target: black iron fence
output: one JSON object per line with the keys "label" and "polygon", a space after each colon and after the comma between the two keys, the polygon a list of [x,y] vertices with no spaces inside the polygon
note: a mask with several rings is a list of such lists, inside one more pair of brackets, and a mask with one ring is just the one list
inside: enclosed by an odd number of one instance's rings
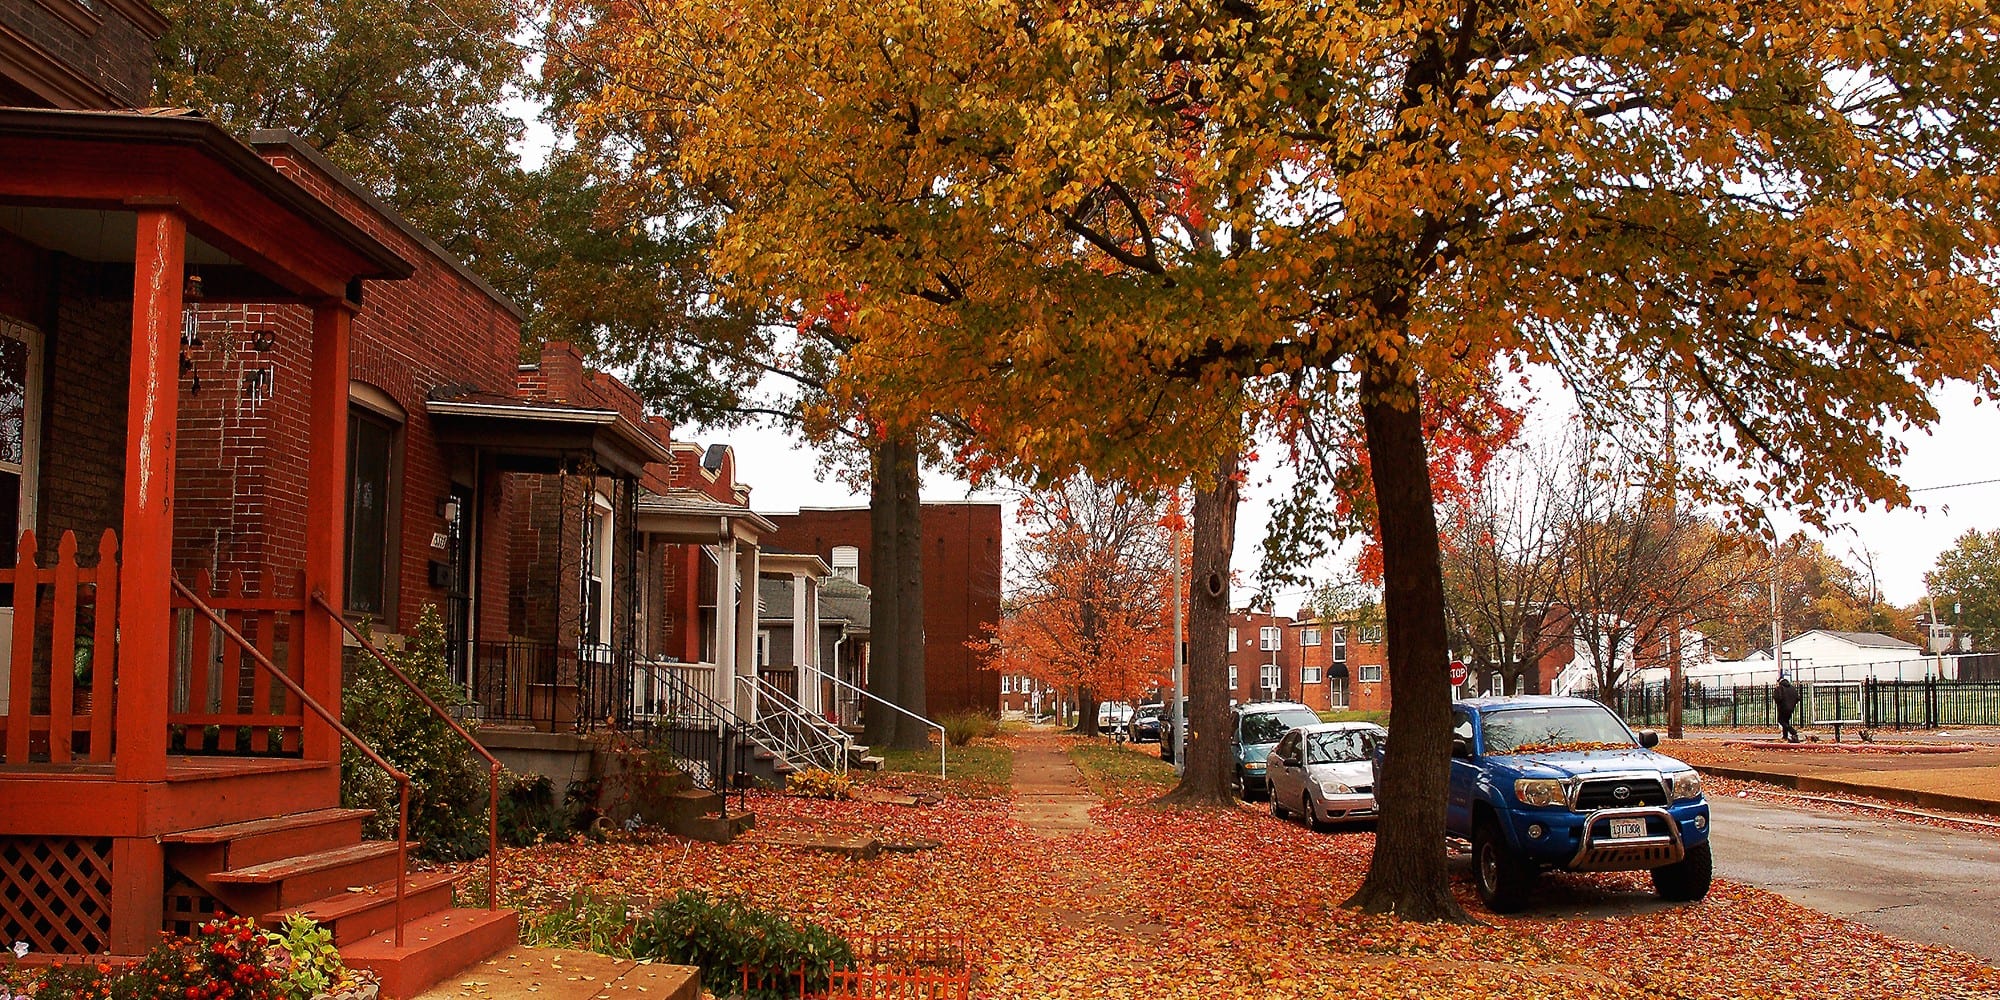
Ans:
{"label": "black iron fence", "polygon": [[542,732],[583,731],[622,724],[629,714],[629,693],[631,689],[631,656],[606,645],[586,645],[571,651],[547,642],[508,640],[476,643],[473,654],[473,700],[478,704],[480,716],[489,722],[529,727]]}
{"label": "black iron fence", "polygon": [[[1793,722],[1802,726],[1856,721],[1873,728],[1911,729],[2000,725],[2000,681],[1931,678],[1920,680],[1870,680],[1842,682],[1809,682],[1801,685],[1803,696]],[[1693,726],[1760,728],[1778,726],[1773,684],[1710,685],[1688,680],[1683,690],[1683,724]],[[1664,683],[1620,689],[1605,701],[1633,726],[1664,727],[1667,723],[1667,691]]]}

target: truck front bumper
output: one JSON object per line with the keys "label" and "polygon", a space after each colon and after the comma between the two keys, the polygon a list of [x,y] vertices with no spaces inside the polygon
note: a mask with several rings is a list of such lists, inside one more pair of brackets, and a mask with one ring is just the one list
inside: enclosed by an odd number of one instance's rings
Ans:
{"label": "truck front bumper", "polygon": [[[1508,831],[1517,850],[1541,865],[1573,871],[1592,872],[1647,870],[1681,861],[1688,848],[1707,842],[1708,812],[1706,800],[1698,799],[1664,807],[1652,806],[1603,809],[1580,813],[1562,809],[1523,809],[1512,812]],[[1644,824],[1642,836],[1611,837],[1612,820],[1638,820]]]}

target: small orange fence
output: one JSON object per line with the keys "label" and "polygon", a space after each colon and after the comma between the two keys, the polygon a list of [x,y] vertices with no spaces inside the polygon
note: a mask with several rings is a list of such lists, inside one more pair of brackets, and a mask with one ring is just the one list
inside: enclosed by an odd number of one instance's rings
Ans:
{"label": "small orange fence", "polygon": [[962,931],[926,930],[863,933],[850,939],[857,968],[829,972],[825,986],[817,990],[804,972],[759,973],[746,967],[742,972],[740,996],[772,998],[797,996],[803,1000],[969,1000],[971,975],[969,940]]}
{"label": "small orange fence", "polygon": [[116,532],[106,530],[100,541],[96,566],[79,566],[77,541],[73,532],[63,532],[52,564],[43,567],[33,531],[22,533],[14,566],[0,570],[0,608],[11,615],[4,649],[6,686],[0,693],[0,760],[16,765],[38,760],[67,765],[80,759],[100,763],[111,760],[113,727],[118,577]]}
{"label": "small orange fence", "polygon": [[[169,716],[170,750],[179,753],[274,756],[296,756],[302,752],[303,708],[235,643],[224,640],[216,625],[196,614],[192,603],[175,593],[176,628]],[[291,679],[302,682],[303,629],[307,604],[302,577],[295,581],[294,596],[247,595],[240,573],[228,573],[219,589],[206,570],[195,575],[188,588]]]}

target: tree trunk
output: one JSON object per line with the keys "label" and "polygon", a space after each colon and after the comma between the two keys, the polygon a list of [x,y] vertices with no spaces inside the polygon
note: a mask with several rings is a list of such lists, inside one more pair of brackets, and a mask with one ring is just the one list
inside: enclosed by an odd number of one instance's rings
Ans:
{"label": "tree trunk", "polygon": [[1098,709],[1098,701],[1094,693],[1088,687],[1079,686],[1077,696],[1078,718],[1073,730],[1082,735],[1091,736],[1100,735],[1097,713]]}
{"label": "tree trunk", "polygon": [[1241,458],[1240,447],[1220,461],[1215,482],[1194,494],[1191,563],[1192,585],[1188,620],[1187,699],[1186,734],[1177,734],[1176,752],[1187,761],[1180,784],[1156,801],[1177,805],[1233,805],[1233,761],[1229,749],[1229,720],[1227,684],[1227,635],[1230,607],[1230,571],[1240,486],[1236,478]]}
{"label": "tree trunk", "polygon": [[[890,472],[898,513],[895,529],[896,574],[889,582],[897,592],[898,619],[890,639],[896,647],[898,660],[897,703],[917,716],[928,717],[926,680],[922,554],[922,519],[919,452],[915,442],[905,434],[895,433]],[[898,713],[899,725],[893,746],[903,749],[927,748],[933,731],[918,720]],[[884,635],[879,626],[870,626],[874,636]]]}
{"label": "tree trunk", "polygon": [[1451,705],[1440,551],[1422,421],[1420,393],[1401,362],[1377,362],[1363,368],[1361,392],[1365,434],[1377,504],[1384,570],[1384,601],[1388,670],[1394,696],[1395,729],[1387,749],[1378,795],[1381,810],[1370,868],[1362,886],[1344,905],[1371,913],[1394,914],[1408,920],[1471,922],[1449,890],[1445,849],[1445,811],[1450,769]]}
{"label": "tree trunk", "polygon": [[[901,660],[894,639],[900,619],[899,589],[891,584],[898,578],[896,532],[900,517],[893,470],[897,440],[889,437],[874,445],[870,503],[871,538],[869,575],[871,631],[876,638],[871,644],[866,687],[870,694],[892,704],[900,703]],[[869,746],[896,746],[904,717],[876,702],[867,700],[862,707],[865,722],[863,738]]]}

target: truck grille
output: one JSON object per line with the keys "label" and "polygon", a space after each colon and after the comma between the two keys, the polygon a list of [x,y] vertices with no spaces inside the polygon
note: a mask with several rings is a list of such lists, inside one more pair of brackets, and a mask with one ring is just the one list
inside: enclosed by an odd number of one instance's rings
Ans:
{"label": "truck grille", "polygon": [[1662,783],[1656,778],[1598,779],[1585,782],[1577,793],[1574,807],[1577,811],[1644,806],[1664,806],[1668,804],[1668,797]]}

